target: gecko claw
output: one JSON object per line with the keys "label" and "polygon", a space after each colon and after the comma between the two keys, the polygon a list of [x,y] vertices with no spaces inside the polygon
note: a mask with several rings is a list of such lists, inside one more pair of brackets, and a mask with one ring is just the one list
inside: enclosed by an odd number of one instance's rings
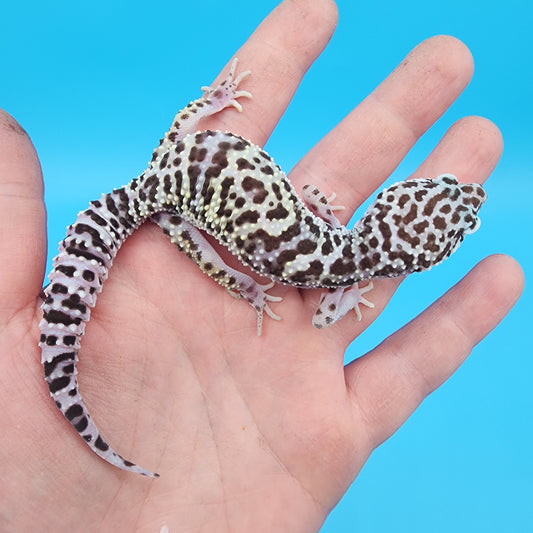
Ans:
{"label": "gecko claw", "polygon": [[[264,309],[268,316],[273,319],[278,321],[281,320],[281,316],[275,314],[270,308],[266,303]],[[281,298],[280,299],[281,301]]]}

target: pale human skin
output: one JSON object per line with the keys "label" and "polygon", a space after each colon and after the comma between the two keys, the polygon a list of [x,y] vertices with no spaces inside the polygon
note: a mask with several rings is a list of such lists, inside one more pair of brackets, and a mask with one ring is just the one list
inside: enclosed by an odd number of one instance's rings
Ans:
{"label": "pale human skin", "polygon": [[[489,256],[422,314],[363,357],[343,367],[344,350],[383,310],[400,281],[377,281],[371,295],[376,308],[364,309],[361,323],[351,314],[327,330],[313,330],[310,320],[321,293],[280,287],[270,291],[284,300],[272,306],[283,318],[279,323],[266,318],[261,338],[255,336],[256,316],[246,302],[234,300],[175,249],[155,225],[146,224],[127,241],[118,256],[83,339],[79,365],[81,391],[106,440],[122,455],[162,474],[160,479],[152,480],[116,469],[94,456],[53,405],[43,375],[38,347],[39,295],[43,283],[46,248],[45,212],[40,166],[30,140],[9,115],[0,116],[0,215],[2,268],[0,274],[0,404],[0,530],[9,531],[158,532],[164,524],[173,532],[304,532],[317,531],[357,475],[372,451],[398,429],[425,397],[446,380],[460,366],[475,345],[497,325],[518,298],[524,284],[520,268],[509,256]],[[289,176],[297,189],[307,182],[318,186],[328,195],[335,190],[346,211],[336,213],[344,224],[355,208],[379,187],[422,133],[443,113],[464,88],[472,75],[472,58],[464,45],[451,37],[435,37],[420,44],[383,83],[302,159]],[[241,87],[254,93],[241,114],[230,108],[203,124],[213,129],[228,129],[261,145],[267,140],[309,66],[326,45],[336,23],[337,12],[332,0],[286,0],[269,16],[237,53],[241,67],[254,71]],[[503,147],[498,129],[486,119],[470,116],[455,123],[413,176],[428,177],[450,171],[462,180],[482,183],[493,170]],[[334,102],[340,94],[323,95],[323,101]]]}

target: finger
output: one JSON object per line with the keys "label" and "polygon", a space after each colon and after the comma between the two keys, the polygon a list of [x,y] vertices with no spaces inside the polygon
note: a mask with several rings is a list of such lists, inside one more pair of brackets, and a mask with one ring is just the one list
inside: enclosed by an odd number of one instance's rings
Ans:
{"label": "finger", "polygon": [[412,177],[424,178],[436,176],[444,172],[454,174],[461,182],[470,182],[483,183],[495,167],[501,155],[503,148],[503,141],[499,129],[490,121],[484,118],[476,116],[471,116],[460,120],[453,125],[442,140],[428,157],[415,172]]}
{"label": "finger", "polygon": [[473,68],[472,58],[467,48],[457,39],[445,35],[426,40],[416,47],[387,78],[336,127],[313,148],[299,163],[291,173],[291,181],[300,185],[311,183],[322,188],[327,195],[336,190],[347,210],[339,215],[341,222],[346,223],[354,210],[388,177],[421,135],[435,122],[465,88],[471,77]]}
{"label": "finger", "polygon": [[523,274],[518,264],[508,256],[498,255],[489,257],[477,265],[470,273],[419,316],[386,340],[369,354],[347,365],[345,372],[347,384],[354,400],[355,415],[365,428],[369,447],[374,448],[394,433],[416,408],[424,398],[450,377],[470,353],[473,347],[481,340],[500,322],[517,300],[523,288]]}
{"label": "finger", "polygon": [[[486,180],[494,168],[502,152],[503,145],[501,135],[497,127],[489,120],[479,117],[467,117],[460,120],[451,126],[437,146],[411,177],[422,177],[435,176],[444,171],[453,173],[462,181],[482,183]],[[362,322],[357,322],[354,316],[349,315],[331,328],[337,333],[341,332],[341,341],[345,346],[370,325],[379,315],[387,304],[402,280],[398,278],[389,280],[377,280],[374,284],[374,289],[367,294],[368,299],[376,306],[372,309],[364,309]],[[462,245],[468,247],[468,240]],[[483,219],[483,208],[480,215]],[[453,255],[449,260],[454,261]],[[421,273],[414,276],[425,275]]]}
{"label": "finger", "polygon": [[45,265],[46,243],[45,210],[43,200],[43,186],[40,165],[34,148],[27,134],[11,116],[0,110],[0,256],[2,260],[2,268],[0,272],[0,320],[4,321],[12,317],[14,313],[36,299],[42,286]]}
{"label": "finger", "polygon": [[[232,131],[261,146],[265,143],[290,101],[306,71],[325,47],[335,28],[337,20],[337,11],[335,3],[331,0],[321,0],[310,2],[306,0],[286,0],[276,7],[258,27],[235,55],[239,60],[238,71],[252,69],[252,75],[243,82],[242,88],[252,93],[253,98],[243,104],[243,113],[238,113],[233,110],[223,112],[205,121],[209,128]],[[226,76],[231,59],[214,83],[220,82]]]}

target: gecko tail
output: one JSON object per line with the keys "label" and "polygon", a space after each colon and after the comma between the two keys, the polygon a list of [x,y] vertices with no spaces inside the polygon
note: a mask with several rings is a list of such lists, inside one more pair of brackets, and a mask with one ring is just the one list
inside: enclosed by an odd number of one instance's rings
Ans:
{"label": "gecko tail", "polygon": [[124,458],[112,449],[102,437],[91,417],[78,390],[75,368],[76,351],[68,351],[54,350],[47,346],[48,358],[44,363],[45,379],[47,383],[52,397],[57,407],[91,449],[96,454],[110,464],[127,471],[153,478],[158,478],[159,474],[145,469]]}

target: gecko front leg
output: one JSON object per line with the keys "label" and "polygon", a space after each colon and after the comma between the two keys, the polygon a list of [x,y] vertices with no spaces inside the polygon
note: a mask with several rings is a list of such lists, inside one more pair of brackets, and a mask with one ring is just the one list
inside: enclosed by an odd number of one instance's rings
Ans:
{"label": "gecko front leg", "polygon": [[[333,288],[323,292],[312,320],[313,326],[318,329],[323,329],[343,318],[350,310],[354,309],[358,322],[362,317],[359,305],[364,305],[372,309],[375,305],[362,296],[373,289],[373,283],[369,282],[365,287],[360,288],[357,283],[350,287]],[[331,203],[337,195],[333,194],[328,199],[318,188],[311,185],[305,185],[302,190],[302,197],[309,209],[322,218],[331,228],[338,228],[343,226],[335,215],[333,211],[343,210],[344,206],[332,206]]]}
{"label": "gecko front leg", "polygon": [[235,76],[238,59],[234,58],[227,76],[217,87],[204,86],[200,89],[205,93],[199,98],[191,102],[183,109],[177,113],[170,128],[165,134],[158,147],[154,150],[151,163],[158,161],[161,156],[169,151],[170,147],[187,135],[196,132],[201,119],[215,114],[229,107],[233,107],[241,113],[242,107],[238,100],[240,98],[253,98],[250,92],[238,89],[239,84],[252,73],[249,69]]}

